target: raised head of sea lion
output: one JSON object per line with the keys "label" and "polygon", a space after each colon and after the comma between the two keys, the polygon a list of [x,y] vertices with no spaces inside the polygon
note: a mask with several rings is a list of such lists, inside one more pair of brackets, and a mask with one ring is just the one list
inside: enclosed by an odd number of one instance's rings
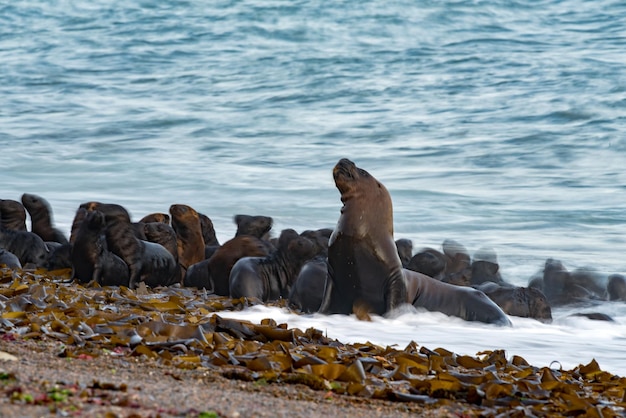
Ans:
{"label": "raised head of sea lion", "polygon": [[447,256],[438,250],[431,248],[423,248],[414,255],[409,262],[406,268],[413,271],[421,273],[439,280],[443,279],[448,261],[449,260]]}
{"label": "raised head of sea lion", "polygon": [[219,246],[220,244],[217,238],[213,223],[211,219],[206,215],[199,213],[200,221],[201,228],[205,246]]}
{"label": "raised head of sea lion", "polygon": [[39,196],[32,194],[24,193],[21,198],[23,206],[24,206],[30,215],[32,224],[31,229],[32,232],[40,236],[44,241],[57,242],[63,244],[69,244],[68,240],[61,231],[53,226],[52,215],[52,210],[47,200]]}
{"label": "raised head of sea lion", "polygon": [[131,219],[129,212],[122,206],[118,204],[107,203],[103,203],[95,201],[90,201],[92,202],[87,202],[80,205],[79,208],[83,208],[88,211],[92,211],[97,210],[103,213],[107,221],[108,222],[112,220],[117,219],[130,223]]}
{"label": "raised head of sea lion", "polygon": [[155,222],[167,224],[169,225],[170,223],[170,217],[168,214],[162,213],[152,213],[143,217],[139,222],[142,223],[150,223]]}
{"label": "raised head of sea lion", "polygon": [[413,244],[411,240],[406,238],[402,238],[395,241],[395,242],[400,259],[404,268],[407,267],[413,255],[412,253],[413,249]]}
{"label": "raised head of sea lion", "polygon": [[329,240],[328,259],[328,272],[323,301],[319,312],[330,314],[336,313],[351,314],[355,306],[364,307],[370,312],[381,315],[407,302],[407,290],[402,271],[402,266],[393,237],[393,211],[391,197],[384,185],[366,171],[358,167],[349,159],[342,159],[334,166],[333,173],[335,184],[340,193],[343,204],[337,225]]}
{"label": "raised head of sea lion", "polygon": [[0,199],[0,226],[10,230],[26,231],[26,211],[23,205],[18,201],[7,199]]}
{"label": "raised head of sea lion", "polygon": [[173,228],[177,235],[178,255],[178,262],[185,271],[190,266],[205,259],[204,253],[205,249],[204,239],[202,233],[200,218],[198,212],[190,206],[182,204],[175,204],[170,206],[169,210],[172,217],[171,222]]}

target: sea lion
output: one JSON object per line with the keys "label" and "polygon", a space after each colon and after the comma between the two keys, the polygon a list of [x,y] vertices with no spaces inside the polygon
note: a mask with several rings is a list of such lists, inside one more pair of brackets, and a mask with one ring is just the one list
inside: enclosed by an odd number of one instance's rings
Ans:
{"label": "sea lion", "polygon": [[49,271],[68,268],[72,268],[71,253],[72,248],[72,244],[67,243],[65,244],[61,244],[57,242],[46,242],[49,252],[48,258],[46,264],[46,269],[51,270]]}
{"label": "sea lion", "polygon": [[442,281],[453,284],[466,286],[470,284],[471,276],[471,259],[468,251],[463,245],[452,239],[446,239],[442,245],[443,252],[448,258],[446,265],[445,273]]}
{"label": "sea lion", "polygon": [[145,216],[138,222],[141,223],[151,223],[155,222],[162,223],[169,225],[170,223],[170,216],[164,213],[160,213],[156,212],[158,213],[152,213]]}
{"label": "sea lion", "polygon": [[474,254],[474,258],[471,264],[471,272],[470,285],[478,285],[485,282],[491,282],[501,284],[505,283],[504,282],[499,272],[499,266],[496,253],[491,247],[483,247]]}
{"label": "sea lion", "polygon": [[417,308],[423,308],[429,311],[441,312],[447,315],[461,318],[468,321],[477,321],[490,324],[510,326],[511,322],[501,308],[481,291],[470,287],[454,285],[439,281],[423,274],[406,269],[402,270],[407,289],[407,301]]}
{"label": "sea lion", "polygon": [[254,297],[266,302],[288,297],[292,286],[303,264],[316,255],[317,249],[316,245],[307,238],[300,235],[293,229],[286,229],[281,232],[276,250],[266,257],[245,257],[240,259],[234,264],[229,277],[229,289],[231,298]]}
{"label": "sea lion", "polygon": [[4,266],[5,267],[13,270],[16,269],[21,269],[22,267],[18,257],[6,249],[0,248],[0,267]]}
{"label": "sea lion", "polygon": [[217,238],[215,229],[212,220],[208,216],[201,213],[198,213],[200,220],[201,229],[203,238],[205,246],[219,246],[220,244]]}
{"label": "sea lion", "polygon": [[315,230],[307,230],[303,231],[300,235],[305,237],[312,241],[317,247],[317,254],[320,256],[326,256],[328,252],[328,243],[334,229],[331,228],[323,228]]}
{"label": "sea lion", "polygon": [[[232,267],[240,258],[247,257],[265,257],[269,255],[272,250],[268,243],[254,236],[243,235],[231,239],[220,246],[210,259],[206,263],[207,272],[202,272],[202,275],[209,275],[213,285],[204,287],[208,288],[212,287],[215,294],[221,296],[229,296],[230,292],[229,287],[229,278]],[[195,282],[194,278],[185,279],[185,283]]]}
{"label": "sea lion", "polygon": [[177,235],[178,255],[178,262],[184,272],[190,266],[205,259],[205,246],[201,228],[200,217],[196,210],[184,204],[175,204],[170,206],[171,222],[173,228]]}
{"label": "sea lion", "polygon": [[343,158],[334,166],[333,173],[335,184],[340,193],[343,204],[338,222],[329,240],[328,259],[328,273],[320,312],[328,314],[351,314],[356,307],[381,315],[407,302],[407,290],[402,271],[402,266],[393,237],[393,213],[391,196],[385,187],[366,171],[358,167],[352,161]]}
{"label": "sea lion", "polygon": [[23,205],[18,201],[7,199],[0,199],[0,226],[10,230],[27,231],[26,222],[26,211]]}
{"label": "sea lion", "polygon": [[473,287],[484,293],[502,309],[506,314],[514,316],[530,318],[543,322],[548,323],[552,321],[551,308],[547,299],[541,291],[535,288],[528,287],[508,286],[493,282],[486,281]]}
{"label": "sea lion", "polygon": [[128,286],[129,280],[129,271],[125,261],[108,250],[105,234],[106,222],[105,216],[102,212],[95,210],[88,212],[83,208],[78,209],[85,211],[84,217],[78,230],[75,235],[71,251],[71,259],[73,267],[73,277],[81,283],[88,283],[94,281],[102,285]]}
{"label": "sea lion", "polygon": [[22,266],[26,268],[28,264],[38,267],[45,267],[49,255],[49,251],[44,241],[38,235],[28,231],[18,230],[11,230],[0,226],[0,247],[5,249],[16,256],[17,256]]}
{"label": "sea lion", "polygon": [[80,205],[78,209],[83,208],[88,211],[92,211],[97,210],[103,213],[107,219],[107,221],[110,219],[118,219],[130,223],[131,219],[129,212],[122,206],[118,204],[107,203],[103,203],[95,201],[90,201]]}
{"label": "sea lion", "polygon": [[210,271],[209,262],[209,258],[202,261],[191,265],[188,268],[184,274],[182,285],[186,287],[195,287],[199,289],[205,289],[209,293],[214,293],[214,286]]}
{"label": "sea lion", "polygon": [[69,244],[68,240],[61,231],[53,226],[52,215],[52,211],[48,201],[39,196],[32,194],[24,193],[21,198],[23,205],[28,212],[31,218],[31,232],[35,233],[41,237],[44,241],[57,242],[63,244]]}
{"label": "sea lion", "polygon": [[608,277],[608,280],[606,290],[608,300],[613,301],[626,301],[626,279],[623,275],[619,274],[613,274]]}
{"label": "sea lion", "polygon": [[289,305],[307,313],[312,313],[318,311],[322,302],[327,274],[327,268],[326,257],[316,257],[303,265],[292,287],[289,297]]}
{"label": "sea lion", "polygon": [[254,216],[241,214],[237,214],[233,219],[237,226],[236,236],[250,235],[265,240],[269,240],[269,234],[274,220],[270,217],[264,216]]}
{"label": "sea lion", "polygon": [[177,273],[176,274],[178,278],[176,282],[182,281],[183,275],[179,264],[178,263],[178,247],[176,234],[173,228],[168,224],[160,222],[143,223],[143,231],[147,241],[150,242],[159,244],[165,248],[172,256],[176,264]]}
{"label": "sea lion", "polygon": [[79,207],[76,212],[75,216],[72,223],[70,234],[69,243],[73,244],[77,235],[81,225],[88,212],[84,207]]}
{"label": "sea lion", "polygon": [[423,248],[414,255],[409,262],[406,268],[426,275],[434,278],[438,280],[442,280],[445,274],[446,266],[448,262],[448,258],[444,253],[432,248]]}
{"label": "sea lion", "polygon": [[412,253],[413,249],[413,242],[409,239],[403,238],[395,241],[398,253],[403,267],[406,268],[408,265],[413,255]]}
{"label": "sea lion", "polygon": [[542,290],[552,307],[601,299],[598,295],[581,284],[583,282],[582,275],[577,279],[573,279],[571,274],[559,260],[550,258],[546,260],[543,273]]}

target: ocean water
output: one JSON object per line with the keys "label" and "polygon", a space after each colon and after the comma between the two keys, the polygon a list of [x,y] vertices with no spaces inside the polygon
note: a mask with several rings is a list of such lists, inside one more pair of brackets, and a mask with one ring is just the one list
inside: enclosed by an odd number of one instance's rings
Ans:
{"label": "ocean water", "polygon": [[[363,1],[359,2],[273,1],[38,1],[27,0],[0,4],[0,198],[18,200],[24,192],[40,194],[53,206],[55,224],[68,233],[77,205],[92,200],[123,204],[136,219],[154,211],[167,212],[170,204],[185,203],[210,216],[222,243],[236,232],[231,216],[241,213],[273,216],[275,234],[286,227],[301,230],[335,226],[341,205],[332,178],[332,167],[342,157],[350,158],[386,185],[393,199],[395,236],[412,239],[415,250],[426,246],[438,248],[446,237],[462,242],[471,253],[486,245],[496,250],[504,279],[523,286],[549,257],[561,259],[567,268],[589,267],[604,275],[626,272],[626,34],[626,2],[603,0],[477,1]],[[626,375],[626,303],[606,303],[593,307],[556,309],[553,325],[515,318],[511,330],[466,323],[436,314],[416,313],[364,323],[346,317],[298,316],[273,309],[258,308],[236,315],[275,316],[294,326],[317,326],[343,341],[368,340],[382,344],[405,344],[411,340],[431,348],[440,346],[466,355],[500,347],[542,366],[556,362],[569,368],[596,358],[603,369]],[[567,315],[585,309],[612,314],[616,323],[599,323]]]}

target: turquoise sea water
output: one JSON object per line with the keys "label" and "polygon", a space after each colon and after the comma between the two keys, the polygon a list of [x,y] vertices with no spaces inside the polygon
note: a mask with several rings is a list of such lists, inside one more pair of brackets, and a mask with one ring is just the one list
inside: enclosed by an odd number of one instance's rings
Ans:
{"label": "turquoise sea water", "polygon": [[[561,259],[568,268],[590,266],[603,274],[626,273],[626,34],[626,3],[615,1],[369,1],[355,2],[215,1],[25,1],[0,5],[0,198],[18,200],[23,192],[40,194],[52,204],[57,226],[68,232],[77,205],[88,200],[122,203],[136,219],[155,211],[166,212],[172,203],[186,203],[213,218],[221,242],[234,234],[233,214],[242,213],[273,216],[276,233],[287,226],[299,230],[335,226],[341,204],[331,176],[332,166],[342,157],[350,158],[386,185],[392,195],[396,238],[411,238],[416,249],[426,246],[437,247],[448,237],[465,244],[471,253],[486,245],[496,249],[504,278],[523,286],[548,257]],[[616,317],[618,323],[600,327],[566,317],[568,311],[556,312],[557,323],[548,328],[519,320],[514,333],[488,329],[486,340],[477,339],[476,349],[454,344],[484,331],[460,326],[455,337],[435,330],[450,321],[436,316],[432,322],[433,344],[474,354],[495,340],[513,354],[550,352],[546,364],[569,355],[573,342],[559,335],[564,331],[590,347],[580,361],[597,356],[602,367],[625,374],[626,305],[608,303],[599,309]],[[356,329],[366,338],[372,330],[326,317],[341,338]],[[428,339],[429,334],[399,327],[387,342]],[[514,342],[517,334],[537,344],[532,347]],[[403,318],[406,325],[424,318]]]}

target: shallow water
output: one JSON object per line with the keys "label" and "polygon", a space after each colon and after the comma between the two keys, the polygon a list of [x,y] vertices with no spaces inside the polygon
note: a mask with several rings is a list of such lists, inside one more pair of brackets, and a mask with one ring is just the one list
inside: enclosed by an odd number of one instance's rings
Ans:
{"label": "shallow water", "polygon": [[[562,260],[568,269],[590,266],[604,275],[626,272],[626,173],[624,169],[626,103],[625,4],[617,1],[547,0],[531,4],[507,1],[379,2],[344,2],[216,1],[81,1],[24,2],[0,5],[0,165],[2,169],[0,198],[18,200],[23,192],[40,194],[52,203],[56,224],[67,232],[79,203],[95,200],[124,204],[136,219],[155,211],[166,212],[172,203],[187,203],[212,218],[222,243],[234,234],[233,214],[243,213],[273,216],[275,235],[283,228],[308,229],[335,226],[341,204],[330,171],[341,157],[350,158],[385,184],[393,197],[395,237],[412,239],[415,250],[427,246],[439,248],[445,238],[457,239],[473,252],[486,245],[496,249],[504,279],[523,286],[550,256]],[[511,353],[526,356],[551,352],[541,363],[598,360],[603,368],[622,373],[625,304],[604,304],[594,309],[614,315],[616,324],[599,324],[557,312],[555,324],[547,325],[514,319],[514,331],[464,324],[437,315],[421,314],[399,322],[350,323],[357,339],[397,329],[381,344],[409,342],[476,353],[495,340]],[[339,337],[352,338],[344,318],[316,318]],[[299,324],[299,317],[290,317],[290,326]]]}

